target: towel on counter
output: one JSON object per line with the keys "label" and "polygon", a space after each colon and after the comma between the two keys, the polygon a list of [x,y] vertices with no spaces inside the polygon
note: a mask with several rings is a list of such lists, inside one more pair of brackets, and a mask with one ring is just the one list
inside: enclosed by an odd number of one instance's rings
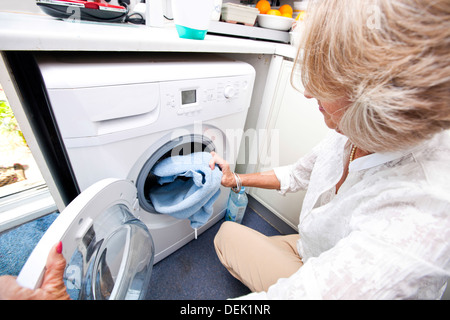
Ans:
{"label": "towel on counter", "polygon": [[159,186],[152,187],[149,192],[150,198],[156,211],[163,214],[167,214],[179,219],[189,219],[191,223],[191,227],[195,229],[205,224],[213,213],[213,204],[219,196],[222,176],[221,170],[217,166],[213,171],[209,166],[209,162],[211,158],[211,154],[206,152],[198,152],[183,156],[176,156],[167,158],[155,165],[152,169],[152,173],[158,177]]}

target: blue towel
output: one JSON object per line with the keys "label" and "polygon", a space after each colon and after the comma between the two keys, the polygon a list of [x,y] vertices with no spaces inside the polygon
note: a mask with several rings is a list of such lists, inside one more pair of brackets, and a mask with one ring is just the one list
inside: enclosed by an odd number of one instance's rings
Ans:
{"label": "blue towel", "polygon": [[158,177],[158,182],[161,186],[156,186],[150,189],[149,194],[154,207],[157,212],[170,215],[179,219],[189,219],[192,228],[196,229],[205,224],[213,213],[213,204],[219,196],[222,174],[221,170],[217,167],[213,170],[209,167],[209,162],[212,154],[204,152],[198,152],[183,156],[178,156],[166,158],[157,164],[152,168],[152,173]]}

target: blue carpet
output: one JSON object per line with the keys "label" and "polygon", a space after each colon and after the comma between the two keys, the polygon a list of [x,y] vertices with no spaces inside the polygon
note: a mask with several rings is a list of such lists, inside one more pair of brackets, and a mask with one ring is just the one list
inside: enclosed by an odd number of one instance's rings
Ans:
{"label": "blue carpet", "polygon": [[[218,259],[214,249],[213,240],[223,221],[223,219],[199,236],[197,240],[192,241],[154,266],[149,289],[146,298],[150,300],[221,300],[235,297],[250,293],[249,289],[231,275],[222,265]],[[59,214],[54,213],[0,234],[0,275],[12,275],[17,276],[37,243],[51,224]],[[248,206],[242,223],[268,236],[281,234]]]}
{"label": "blue carpet", "polygon": [[45,232],[57,217],[59,213],[53,213],[10,230],[4,232],[0,234],[0,275],[10,275],[17,276],[34,248],[37,244]]}

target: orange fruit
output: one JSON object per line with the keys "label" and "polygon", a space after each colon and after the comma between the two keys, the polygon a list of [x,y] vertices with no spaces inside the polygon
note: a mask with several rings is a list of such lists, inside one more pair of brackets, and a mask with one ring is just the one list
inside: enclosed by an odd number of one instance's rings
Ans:
{"label": "orange fruit", "polygon": [[266,14],[271,8],[270,3],[266,0],[261,0],[259,1],[258,1],[255,7],[259,10],[261,14]]}
{"label": "orange fruit", "polygon": [[275,9],[272,9],[268,11],[267,14],[270,15],[280,16],[282,15],[280,11]]}
{"label": "orange fruit", "polygon": [[284,17],[286,13],[287,14],[290,15],[291,19],[292,18],[293,12],[293,10],[291,6],[287,4],[283,5],[278,9]]}

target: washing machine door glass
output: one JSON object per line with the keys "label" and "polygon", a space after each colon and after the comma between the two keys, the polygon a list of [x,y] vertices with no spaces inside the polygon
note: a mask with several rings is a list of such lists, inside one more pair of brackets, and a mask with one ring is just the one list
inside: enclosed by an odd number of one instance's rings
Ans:
{"label": "washing machine door glass", "polygon": [[44,272],[46,260],[51,247],[59,241],[63,241],[63,254],[67,262],[64,278],[67,290],[72,299],[93,299],[97,300],[116,299],[144,299],[148,289],[154,256],[154,244],[147,227],[131,213],[138,204],[136,197],[136,189],[132,183],[127,181],[110,179],[102,181],[88,188],[65,209],[50,227],[32,253],[18,277],[19,284],[33,289],[40,286]]}

